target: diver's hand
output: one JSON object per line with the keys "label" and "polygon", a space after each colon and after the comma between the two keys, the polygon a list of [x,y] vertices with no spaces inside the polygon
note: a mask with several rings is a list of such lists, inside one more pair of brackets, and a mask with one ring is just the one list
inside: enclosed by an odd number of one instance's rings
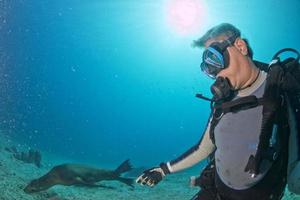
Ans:
{"label": "diver's hand", "polygon": [[155,167],[144,171],[143,174],[139,176],[136,180],[136,182],[141,184],[142,185],[147,185],[151,187],[152,187],[159,183],[166,175],[170,173],[170,172],[166,164],[167,163],[161,163],[159,167]]}

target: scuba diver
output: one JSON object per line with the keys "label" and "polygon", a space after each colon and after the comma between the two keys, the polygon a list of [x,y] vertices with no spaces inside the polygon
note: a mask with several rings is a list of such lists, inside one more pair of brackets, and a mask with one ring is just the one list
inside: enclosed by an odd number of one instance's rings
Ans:
{"label": "scuba diver", "polygon": [[[299,162],[299,139],[298,134],[300,126],[295,123],[300,121],[299,112],[300,76],[299,53],[293,49],[284,49],[276,54],[269,65],[253,60],[253,52],[247,40],[241,37],[241,31],[229,23],[223,23],[210,29],[199,39],[193,42],[195,47],[205,48],[202,56],[201,70],[215,81],[210,88],[214,98],[210,99],[200,95],[196,96],[211,102],[211,113],[205,130],[200,141],[186,152],[177,158],[168,162],[163,162],[159,166],[146,170],[137,178],[135,182],[152,187],[158,183],[168,174],[177,172],[190,167],[209,157],[209,163],[202,172],[200,176],[192,182],[202,189],[191,199],[208,200],[263,200],[272,199],[277,200],[282,198],[286,184],[289,183],[289,189],[297,193],[300,193],[299,172],[297,178],[288,178],[291,174],[295,175]],[[298,58],[291,58],[281,61],[279,55],[287,50],[297,54]],[[291,151],[291,143],[295,144]],[[293,137],[293,141],[288,140]],[[293,152],[293,156],[289,155]]]}

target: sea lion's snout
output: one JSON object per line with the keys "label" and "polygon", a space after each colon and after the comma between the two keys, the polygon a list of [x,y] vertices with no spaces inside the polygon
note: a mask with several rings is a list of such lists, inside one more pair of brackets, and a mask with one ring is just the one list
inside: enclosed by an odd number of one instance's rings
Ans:
{"label": "sea lion's snout", "polygon": [[29,194],[41,191],[42,189],[38,187],[38,181],[36,180],[34,180],[30,182],[23,190],[25,193]]}
{"label": "sea lion's snout", "polygon": [[35,191],[31,188],[27,186],[22,190],[26,193],[29,194],[34,192]]}
{"label": "sea lion's snout", "polygon": [[24,192],[28,194],[36,192],[35,189],[36,188],[34,188],[29,185],[27,185],[23,190]]}

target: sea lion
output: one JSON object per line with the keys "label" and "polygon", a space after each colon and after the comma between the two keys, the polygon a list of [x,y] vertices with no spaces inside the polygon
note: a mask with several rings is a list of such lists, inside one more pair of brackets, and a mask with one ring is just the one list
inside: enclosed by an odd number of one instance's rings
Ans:
{"label": "sea lion", "polygon": [[33,180],[25,187],[24,192],[29,193],[39,192],[46,190],[55,185],[62,185],[69,186],[73,185],[96,186],[100,186],[95,184],[96,183],[103,180],[117,180],[126,184],[133,187],[133,179],[121,177],[120,175],[132,169],[132,167],[129,160],[125,160],[117,169],[113,170],[98,169],[78,164],[64,164],[53,167],[48,173],[41,177]]}

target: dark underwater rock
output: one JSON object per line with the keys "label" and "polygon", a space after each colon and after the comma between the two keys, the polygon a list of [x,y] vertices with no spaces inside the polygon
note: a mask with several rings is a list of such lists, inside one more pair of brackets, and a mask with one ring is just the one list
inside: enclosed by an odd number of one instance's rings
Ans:
{"label": "dark underwater rock", "polygon": [[13,154],[13,157],[18,160],[22,161],[26,163],[30,163],[34,164],[38,167],[40,168],[41,166],[42,155],[41,154],[38,150],[33,150],[31,149],[27,151],[19,152],[15,146],[11,146],[13,147],[5,147],[4,149],[9,152]]}
{"label": "dark underwater rock", "polygon": [[18,160],[20,160],[26,163],[32,163],[36,165],[36,166],[40,168],[41,166],[41,161],[42,157],[40,152],[39,151],[30,149],[28,152],[22,152],[13,154],[14,158]]}
{"label": "dark underwater rock", "polygon": [[18,152],[15,146],[11,146],[13,147],[5,147],[4,149],[9,152],[12,153],[18,153]]}

